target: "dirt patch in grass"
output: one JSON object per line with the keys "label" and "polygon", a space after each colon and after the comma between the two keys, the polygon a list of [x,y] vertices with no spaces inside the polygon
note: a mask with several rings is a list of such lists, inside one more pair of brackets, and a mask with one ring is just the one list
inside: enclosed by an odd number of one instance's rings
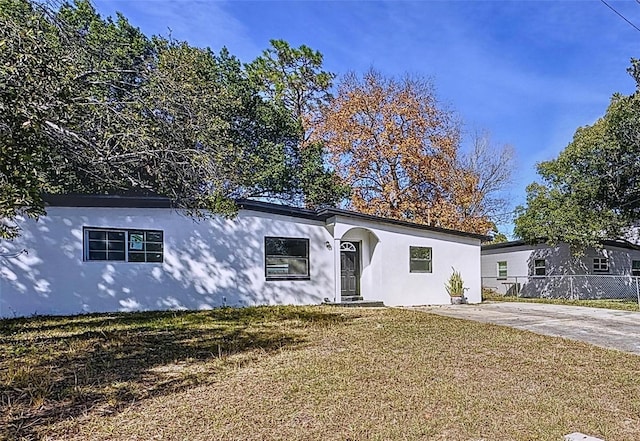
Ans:
{"label": "dirt patch in grass", "polygon": [[559,299],[535,298],[529,298],[501,295],[489,290],[483,290],[483,301],[514,302],[542,303],[549,304],[592,307],[628,311],[639,311],[640,307],[637,299],[603,299],[581,300]]}
{"label": "dirt patch in grass", "polygon": [[[176,352],[181,357],[156,355],[141,343],[140,354],[121,355],[135,365],[135,375],[114,374],[109,366],[93,377],[94,390],[116,398],[113,407],[105,397],[95,403],[84,401],[86,412],[59,413],[57,418],[42,420],[27,430],[17,431],[17,408],[10,413],[8,421],[16,434],[49,439],[278,440],[379,440],[402,439],[466,440],[560,440],[564,434],[581,431],[610,441],[640,439],[640,357],[513,329],[397,309],[346,310],[319,308],[262,309],[265,317],[242,321],[243,313],[227,321],[215,319],[215,312],[179,314],[176,319],[190,325],[172,325],[179,330],[186,326],[192,331],[191,338],[179,334],[174,345],[188,345],[192,351]],[[264,335],[245,332],[261,344],[244,343],[244,349],[219,357],[214,350],[206,354],[220,334],[240,326]],[[14,341],[21,341],[22,333],[38,332],[26,321],[11,334]],[[36,360],[48,351],[41,347],[24,355]],[[65,403],[49,398],[41,405],[55,408]],[[123,400],[105,391],[124,389]],[[151,355],[154,362],[138,362],[139,355]],[[38,413],[37,402],[21,408]],[[72,384],[71,370],[58,364]],[[67,332],[80,332],[68,323]],[[3,391],[16,394],[8,384]],[[109,346],[110,337],[100,343]],[[55,326],[48,332],[59,332]]]}

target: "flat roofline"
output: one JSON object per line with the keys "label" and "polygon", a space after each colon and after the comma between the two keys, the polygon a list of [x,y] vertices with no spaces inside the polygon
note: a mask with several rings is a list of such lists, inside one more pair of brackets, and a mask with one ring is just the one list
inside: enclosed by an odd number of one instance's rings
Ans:
{"label": "flat roofline", "polygon": [[415,229],[472,238],[482,241],[486,241],[491,239],[490,236],[478,234],[432,226],[406,221],[392,219],[345,210],[333,208],[327,208],[319,211],[319,215],[325,216],[325,219],[334,216],[341,216],[374,222],[395,225]]}
{"label": "flat roofline", "polygon": [[46,206],[67,207],[94,207],[117,208],[171,208],[174,207],[169,198],[161,196],[133,195],[104,195],[58,194],[47,194],[42,196]]}
{"label": "flat roofline", "polygon": [[[491,240],[490,236],[449,229],[371,215],[335,208],[321,208],[317,210],[312,210],[273,203],[239,198],[236,202],[239,209],[249,210],[326,222],[331,217],[338,216],[384,224],[400,226],[420,230],[476,239],[483,241]],[[173,208],[174,206],[169,198],[161,196],[135,195],[75,195],[71,194],[57,195],[50,194],[42,196],[46,206],[71,207],[136,208]]]}
{"label": "flat roofline", "polygon": [[[541,244],[547,246],[544,239],[538,239],[537,241],[531,242],[520,240],[491,244],[482,245],[480,250],[493,250],[509,248],[520,246],[528,246],[533,247]],[[610,247],[614,247],[626,249],[640,250],[640,246],[634,244],[624,239],[607,239],[599,241],[603,246]]]}

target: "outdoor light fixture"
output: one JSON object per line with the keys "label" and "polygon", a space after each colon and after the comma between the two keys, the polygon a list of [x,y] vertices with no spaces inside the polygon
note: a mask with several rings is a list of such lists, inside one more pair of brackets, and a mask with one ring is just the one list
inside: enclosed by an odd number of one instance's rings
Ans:
{"label": "outdoor light fixture", "polygon": [[330,242],[328,241],[325,242],[325,246],[328,250],[332,250],[332,246]]}

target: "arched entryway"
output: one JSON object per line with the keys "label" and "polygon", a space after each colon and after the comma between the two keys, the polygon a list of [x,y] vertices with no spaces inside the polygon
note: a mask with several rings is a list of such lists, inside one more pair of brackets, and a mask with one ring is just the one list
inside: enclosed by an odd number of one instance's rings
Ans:
{"label": "arched entryway", "polygon": [[336,285],[335,300],[339,302],[357,301],[366,300],[367,297],[372,295],[371,279],[369,268],[373,258],[376,247],[380,240],[374,231],[367,228],[341,225],[342,228],[335,228],[334,235],[336,250],[335,260],[336,268]]}

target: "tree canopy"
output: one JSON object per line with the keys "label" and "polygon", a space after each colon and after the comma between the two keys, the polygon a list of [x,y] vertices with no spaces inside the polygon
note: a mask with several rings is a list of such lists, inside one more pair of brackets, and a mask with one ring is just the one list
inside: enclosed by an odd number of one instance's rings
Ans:
{"label": "tree canopy", "polygon": [[261,91],[269,100],[281,106],[298,125],[302,139],[287,152],[287,157],[292,161],[291,174],[292,185],[290,193],[287,202],[312,208],[323,206],[335,206],[348,196],[350,189],[327,165],[325,145],[317,140],[310,140],[313,127],[312,121],[316,120],[321,109],[329,104],[332,98],[330,91],[335,74],[322,70],[323,57],[321,53],[303,45],[298,48],[293,48],[284,40],[271,40],[271,47],[263,51],[262,55],[246,66],[249,76],[258,84]]}
{"label": "tree canopy", "polygon": [[487,234],[503,202],[497,195],[507,182],[510,156],[508,149],[497,150],[486,137],[477,137],[471,151],[462,153],[460,125],[453,113],[438,105],[432,84],[419,78],[389,79],[372,70],[361,79],[352,74],[345,77],[332,97],[334,74],[323,69],[323,54],[304,45],[296,48],[277,39],[254,61],[244,64],[225,49],[217,53],[167,38],[146,36],[123,16],[102,18],[88,0],[78,0],[58,8],[33,0],[0,0],[0,233],[0,237],[13,237],[20,233],[15,220],[25,215],[36,218],[44,213],[43,193],[144,194],[169,196],[175,207],[197,216],[212,214],[234,215],[236,199],[253,197],[313,208],[341,204],[350,197],[350,207],[365,213]]}
{"label": "tree canopy", "polygon": [[[578,128],[571,143],[553,160],[540,163],[537,168],[544,183],[534,183],[527,187],[527,205],[518,207],[514,233],[525,240],[545,239],[551,243],[568,242],[578,249],[590,246],[598,246],[601,240],[623,237],[627,229],[637,221],[640,208],[640,96],[637,92],[629,96],[614,95],[605,114],[592,125]],[[636,68],[638,62],[634,61],[629,71],[637,81]]]}
{"label": "tree canopy", "polygon": [[[288,105],[303,109],[299,102],[290,102],[288,94],[265,95],[265,85],[244,65],[224,49],[219,53],[159,37],[148,38],[119,14],[115,20],[99,16],[88,0],[79,0],[56,9],[28,0],[0,0],[0,132],[0,219],[0,237],[11,237],[19,232],[11,221],[20,215],[36,217],[44,213],[43,192],[160,194],[171,198],[176,207],[201,215],[204,208],[214,213],[233,214],[235,198],[250,197],[290,200],[292,194],[308,194],[313,204],[335,203],[335,177],[322,161],[322,150],[303,152],[299,148],[304,139],[299,117]],[[294,65],[290,74],[294,79],[297,68],[308,81],[308,73],[319,69],[318,54],[305,47],[295,50],[281,44],[273,46],[283,55],[286,48],[316,62],[311,67],[286,58]],[[315,93],[332,78],[320,70]],[[304,198],[292,198],[299,203],[305,203]],[[274,67],[266,65],[263,72]],[[301,83],[291,80],[296,87]]]}
{"label": "tree canopy", "polygon": [[438,104],[432,84],[424,79],[407,77],[401,79],[387,78],[372,69],[361,78],[354,74],[347,75],[339,86],[337,95],[323,111],[323,116],[314,129],[315,136],[327,145],[335,170],[352,187],[351,206],[358,211],[375,215],[485,234],[494,227],[489,215],[491,203],[490,196],[503,186],[496,178],[500,169],[489,170],[486,165],[495,166],[488,156],[507,158],[503,154],[495,155],[488,144],[478,144],[467,157],[460,152],[460,126],[454,114]]}

